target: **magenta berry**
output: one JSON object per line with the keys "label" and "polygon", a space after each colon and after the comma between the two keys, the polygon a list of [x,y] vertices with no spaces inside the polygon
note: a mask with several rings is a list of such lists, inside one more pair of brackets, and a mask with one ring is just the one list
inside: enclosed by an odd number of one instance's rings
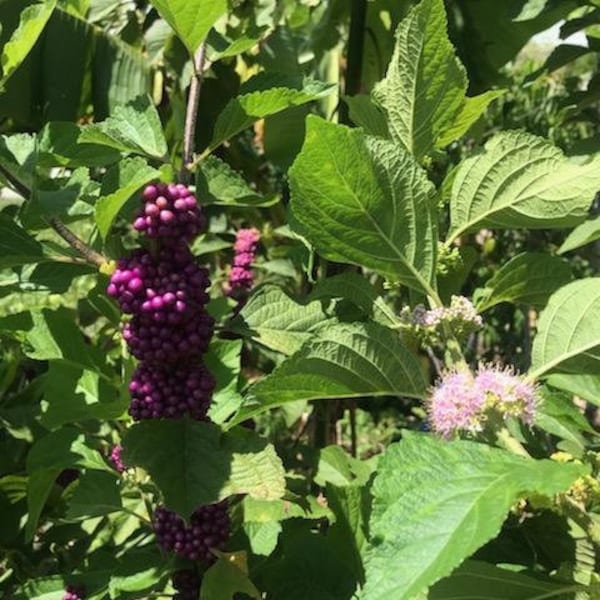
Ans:
{"label": "magenta berry", "polygon": [[240,229],[236,235],[236,241],[234,244],[234,255],[232,267],[229,274],[227,293],[232,296],[237,297],[243,297],[246,292],[251,288],[254,282],[254,272],[252,268],[256,253],[257,245],[260,239],[260,233],[256,228],[249,229]]}
{"label": "magenta berry", "polygon": [[215,559],[212,549],[222,550],[230,535],[230,522],[227,509],[227,503],[223,501],[215,504],[204,506],[195,511],[190,518],[189,525],[177,514],[163,507],[158,507],[155,512],[153,523],[158,543],[165,549],[172,551],[180,556],[194,561],[198,560],[211,561]]}
{"label": "magenta berry", "polygon": [[215,383],[214,377],[206,368],[198,364],[175,366],[171,368],[163,368],[142,363],[137,368],[132,378],[129,388],[132,399],[129,409],[129,413],[134,420],[162,418],[176,418],[188,415],[194,419],[200,420],[205,419],[210,403]]}
{"label": "magenta berry", "polygon": [[76,586],[68,585],[66,588],[62,597],[62,600],[84,600],[85,592],[83,586]]}
{"label": "magenta berry", "polygon": [[159,238],[164,241],[172,241],[191,240],[203,230],[206,224],[195,197],[184,184],[151,184],[146,187],[142,193],[143,205],[136,217],[133,224],[134,229],[150,238]]}

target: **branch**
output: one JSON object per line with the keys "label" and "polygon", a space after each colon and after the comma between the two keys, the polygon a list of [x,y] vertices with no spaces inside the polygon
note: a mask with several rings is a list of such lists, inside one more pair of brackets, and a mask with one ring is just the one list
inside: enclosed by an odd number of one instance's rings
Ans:
{"label": "branch", "polygon": [[190,166],[193,162],[196,124],[200,94],[203,80],[206,45],[204,42],[197,51],[194,57],[194,73],[191,82],[188,99],[185,123],[184,128],[184,139],[183,162],[180,174],[180,180],[184,183],[188,183],[191,175]]}
{"label": "branch", "polygon": [[[99,267],[105,265],[108,261],[103,255],[94,250],[78,237],[56,216],[47,220],[50,226],[75,250],[89,263]],[[31,190],[1,164],[0,167],[0,173],[14,189],[17,192],[26,200],[30,200],[31,196]]]}

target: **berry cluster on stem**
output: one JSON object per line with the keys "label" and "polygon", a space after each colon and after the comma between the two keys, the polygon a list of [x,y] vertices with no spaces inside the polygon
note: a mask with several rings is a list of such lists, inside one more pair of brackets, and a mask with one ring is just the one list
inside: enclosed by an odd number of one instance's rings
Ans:
{"label": "berry cluster on stem", "polygon": [[254,272],[252,268],[256,255],[257,246],[260,239],[260,232],[254,228],[245,228],[238,230],[236,236],[236,240],[234,244],[234,252],[233,263],[229,275],[227,287],[227,294],[241,302],[245,300],[247,294],[254,282]]}

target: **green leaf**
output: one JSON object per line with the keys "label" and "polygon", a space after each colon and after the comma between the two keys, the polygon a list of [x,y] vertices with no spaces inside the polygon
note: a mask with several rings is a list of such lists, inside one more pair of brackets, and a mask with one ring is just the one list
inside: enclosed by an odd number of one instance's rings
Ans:
{"label": "green leaf", "polygon": [[38,165],[48,168],[57,166],[72,167],[90,166],[88,167],[105,166],[117,162],[121,156],[118,150],[94,143],[82,143],[82,136],[86,128],[70,122],[51,122],[46,124],[38,136]]}
{"label": "green leaf", "polygon": [[585,375],[563,374],[557,373],[549,376],[546,380],[547,384],[557,388],[571,393],[578,396],[600,407],[600,376],[596,375]]}
{"label": "green leaf", "polygon": [[374,323],[357,323],[333,325],[322,330],[310,340],[295,354],[286,360],[270,375],[256,383],[250,390],[245,403],[235,420],[238,422],[281,405],[298,400],[307,400],[389,395],[423,398],[427,386],[417,359],[402,343],[398,333]]}
{"label": "green leaf", "polygon": [[32,579],[17,588],[15,592],[14,600],[62,600],[65,592],[65,583],[62,576],[51,576]]}
{"label": "green leaf", "polygon": [[283,496],[285,489],[283,466],[272,445],[247,430],[236,430],[223,434],[218,427],[210,423],[202,423],[182,419],[140,422],[129,429],[124,438],[124,461],[128,464],[141,466],[149,473],[161,491],[168,507],[187,517],[199,506],[215,502],[231,495],[244,493],[261,499],[275,499]]}
{"label": "green leaf", "polygon": [[435,585],[429,592],[428,600],[447,600],[451,598],[477,598],[477,600],[496,600],[500,599],[521,600],[533,600],[545,598],[556,598],[563,599],[570,598],[573,593],[573,584],[555,582],[537,575],[533,577],[479,561],[469,560],[462,565],[449,577],[444,579]]}
{"label": "green leaf", "polygon": [[303,304],[297,303],[278,287],[269,285],[265,285],[255,292],[239,314],[231,323],[231,329],[235,332],[251,338],[270,349],[289,355],[294,353],[326,323],[330,323],[334,315],[326,313],[321,302],[316,300]]}
{"label": "green leaf", "polygon": [[119,151],[145,155],[152,158],[163,159],[168,149],[159,115],[151,100],[146,96],[140,96],[127,104],[116,107],[109,118],[102,122],[83,127],[77,143],[85,143],[108,147]]}
{"label": "green leaf", "polygon": [[112,474],[100,471],[89,471],[80,476],[75,490],[69,501],[69,506],[66,517],[68,519],[78,519],[104,515],[122,510],[122,504],[118,482],[118,478]]}
{"label": "green leaf", "polygon": [[43,399],[41,405],[42,412],[40,422],[49,429],[55,429],[65,424],[88,421],[93,419],[108,420],[116,419],[126,412],[129,400],[126,394],[120,396],[117,389],[100,377],[95,372],[75,367],[68,363],[58,360],[54,360],[50,362],[48,370],[44,377]]}
{"label": "green leaf", "polygon": [[26,340],[29,346],[25,348],[26,355],[36,360],[44,360],[61,359],[72,366],[90,370],[105,376],[106,369],[101,350],[86,343],[74,319],[73,313],[66,309],[62,308],[56,311],[46,310],[32,312],[33,327],[27,334]]}
{"label": "green leaf", "polygon": [[269,556],[277,546],[279,535],[282,530],[281,524],[277,521],[266,521],[262,522],[244,521],[243,528],[247,537],[253,554],[265,556]]}
{"label": "green leaf", "polygon": [[575,479],[585,473],[586,467],[570,464],[560,464],[552,461],[527,459],[489,446],[467,441],[446,442],[430,435],[405,432],[402,442],[389,446],[381,459],[372,490],[374,501],[370,525],[371,545],[367,552],[365,565],[366,583],[361,597],[365,600],[410,599],[450,573],[467,557],[498,534],[508,512],[515,501],[528,493],[552,495],[567,489]]}
{"label": "green leaf", "polygon": [[253,77],[243,85],[238,96],[230,100],[218,117],[214,127],[213,138],[209,145],[208,151],[212,151],[225,141],[242,131],[260,119],[279,112],[289,107],[302,105],[325,96],[333,91],[334,86],[310,79],[296,76],[269,74],[263,72]]}
{"label": "green leaf", "polygon": [[386,139],[390,137],[385,114],[374,104],[369,95],[365,94],[359,94],[351,97],[344,97],[343,100],[348,106],[349,110],[349,116],[353,123],[362,128],[364,132],[370,135],[378,136]]}
{"label": "green leaf", "polygon": [[303,148],[290,170],[292,223],[295,230],[306,237],[325,258],[341,262],[354,263],[373,269],[390,280],[399,281],[416,290],[430,292],[434,275],[437,244],[435,209],[433,200],[434,188],[413,158],[391,142],[365,135],[359,130],[337,125],[309,115],[307,122],[307,134]]}
{"label": "green leaf", "polygon": [[317,485],[324,487],[329,483],[339,488],[347,486],[364,486],[368,481],[373,473],[376,465],[370,461],[363,461],[349,455],[345,450],[338,446],[327,446],[319,451],[319,459],[317,469],[314,480]]}
{"label": "green leaf", "polygon": [[524,132],[501,132],[486,143],[484,152],[462,162],[458,169],[453,185],[450,205],[451,215],[451,225],[448,238],[452,241],[464,233],[485,227],[500,228],[561,228],[576,225],[587,216],[588,209],[600,184],[600,158],[581,165],[570,162],[560,151],[546,140]]}
{"label": "green leaf", "polygon": [[548,300],[549,296],[572,279],[571,269],[568,262],[559,258],[546,253],[525,252],[514,257],[503,265],[486,284],[476,305],[478,311],[482,312],[502,302],[531,305],[537,308],[543,308]]}
{"label": "green leaf", "polygon": [[19,25],[3,48],[0,60],[2,67],[2,77],[0,81],[0,88],[2,88],[9,78],[24,60],[33,48],[44,29],[56,6],[56,0],[43,0],[25,8],[21,14]]}
{"label": "green leaf", "polygon": [[159,177],[160,172],[151,167],[142,159],[138,157],[123,160],[108,171],[103,181],[101,195],[96,206],[96,221],[100,234],[105,238],[118,214],[126,203],[140,188]]}
{"label": "green leaf", "polygon": [[492,90],[474,97],[467,97],[464,102],[459,112],[454,119],[451,125],[446,128],[441,136],[436,143],[436,147],[442,148],[447,146],[454,141],[464,136],[478,119],[484,114],[491,102],[505,94],[504,90]]}
{"label": "green leaf", "polygon": [[0,267],[3,268],[41,262],[47,260],[44,254],[43,249],[40,243],[32,237],[5,213],[0,213]]}
{"label": "green leaf", "polygon": [[468,82],[465,69],[455,55],[454,49],[447,36],[447,19],[443,0],[422,0],[400,24],[396,32],[396,43],[385,79],[376,85],[373,94],[375,101],[386,111],[389,129],[393,139],[419,160],[436,148],[443,147],[463,135],[480,116],[497,93],[489,93],[473,98],[465,98]]}
{"label": "green leaf", "polygon": [[215,156],[208,156],[200,163],[196,177],[197,194],[203,204],[212,204],[228,206],[253,207],[267,207],[276,204],[280,199],[274,194],[264,196],[249,186],[241,175],[235,171],[226,163]]}
{"label": "green leaf", "polygon": [[588,278],[573,282],[563,287],[552,295],[538,322],[538,331],[533,343],[532,354],[531,377],[539,377],[552,372],[600,375],[600,331],[597,325],[600,318],[600,278]]}
{"label": "green leaf", "polygon": [[210,30],[215,23],[227,10],[227,0],[151,0],[153,4],[161,15],[173,28],[192,56],[206,38]]}
{"label": "green leaf", "polygon": [[248,577],[240,568],[228,560],[221,558],[203,574],[200,592],[200,600],[234,600],[237,594],[241,593],[254,599],[260,600],[262,596]]}
{"label": "green leaf", "polygon": [[574,229],[568,236],[558,250],[558,254],[564,254],[600,239],[600,215],[583,223]]}
{"label": "green leaf", "polygon": [[209,411],[209,416],[212,422],[220,424],[227,420],[239,407],[242,402],[242,398],[238,391],[239,377],[241,367],[240,360],[242,345],[242,340],[227,341],[214,338],[203,360],[208,370],[212,373],[216,382]]}

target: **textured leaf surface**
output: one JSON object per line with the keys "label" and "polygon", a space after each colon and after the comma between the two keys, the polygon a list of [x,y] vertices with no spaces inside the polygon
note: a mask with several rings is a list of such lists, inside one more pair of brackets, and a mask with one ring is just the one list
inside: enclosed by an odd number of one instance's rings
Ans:
{"label": "textured leaf surface", "polygon": [[429,153],[436,147],[443,147],[464,134],[483,112],[496,93],[490,93],[474,98],[465,98],[468,83],[465,69],[455,55],[454,49],[447,36],[447,19],[443,0],[422,0],[400,24],[397,30],[395,49],[385,79],[374,88],[374,97],[387,113],[389,129],[393,139],[400,143],[419,160]]}
{"label": "textured leaf surface", "polygon": [[242,87],[239,96],[229,101],[217,119],[209,149],[213,150],[225,141],[242,131],[260,119],[277,113],[287,108],[302,105],[325,96],[333,91],[333,86],[314,80],[290,76],[284,76],[261,73],[248,80]]}
{"label": "textured leaf surface", "polygon": [[593,242],[597,241],[600,237],[600,216],[598,216],[581,224],[570,233],[561,246],[558,251],[559,254],[563,254]]}
{"label": "textured leaf surface", "polygon": [[600,184],[600,157],[581,166],[569,161],[560,150],[545,140],[524,132],[504,132],[495,136],[486,144],[484,152],[462,162],[458,169],[452,188],[450,207],[451,213],[450,241],[463,233],[484,227],[503,228],[560,228],[576,225],[587,216],[588,209]]}
{"label": "textured leaf surface", "polygon": [[142,158],[133,158],[124,160],[107,172],[102,187],[101,196],[96,205],[96,222],[101,236],[106,237],[116,217],[126,203],[138,190],[151,181],[159,177],[159,171],[149,166]]}
{"label": "textured leaf surface", "polygon": [[152,0],[152,4],[156,7],[163,18],[171,25],[190,53],[194,54],[214,24],[227,10],[227,0]]}
{"label": "textured leaf surface", "polygon": [[539,577],[532,577],[479,561],[470,560],[461,565],[451,576],[441,581],[430,590],[428,596],[429,600],[447,600],[451,598],[477,598],[477,600],[496,600],[500,599],[521,600],[533,600],[545,598],[554,598],[558,600],[565,600],[572,597],[573,591],[572,584],[558,583]]}
{"label": "textured leaf surface", "polygon": [[3,48],[0,60],[2,68],[2,77],[0,81],[0,89],[4,84],[13,73],[25,59],[32,49],[44,29],[56,6],[56,0],[43,0],[25,8],[21,14],[19,25]]}
{"label": "textured leaf surface", "polygon": [[294,353],[326,323],[335,316],[325,311],[321,302],[317,300],[303,304],[297,303],[282,290],[275,286],[268,285],[261,288],[253,295],[237,317],[232,323],[232,329],[237,332],[250,337],[261,344],[273,350],[289,355]]}
{"label": "textured leaf surface", "polygon": [[309,115],[305,144],[289,172],[292,197],[291,205],[294,229],[306,237],[322,255],[333,260],[364,265],[392,280],[399,281],[421,292],[430,285],[434,272],[436,244],[433,196],[434,191],[423,170],[415,163],[413,158],[393,143],[377,138],[365,136],[360,130],[350,129]]}
{"label": "textured leaf surface", "polygon": [[538,322],[538,331],[533,343],[531,372],[537,377],[553,371],[580,374],[600,374],[600,278],[589,278],[571,282],[552,295]]}
{"label": "textured leaf surface", "polygon": [[477,304],[478,311],[483,311],[503,302],[531,305],[537,308],[542,308],[546,303],[550,295],[572,279],[571,269],[568,262],[559,258],[546,253],[539,253],[527,252],[518,255],[506,262],[486,284],[482,297]]}
{"label": "textured leaf surface", "polygon": [[147,470],[162,493],[168,507],[187,517],[199,506],[215,502],[234,494],[246,494],[263,499],[274,499],[282,497],[285,489],[283,466],[272,445],[247,430],[234,431],[223,434],[219,428],[212,424],[181,419],[142,422],[132,427],[124,438],[124,460],[126,464],[141,466]]}
{"label": "textured leaf surface", "polygon": [[167,146],[158,112],[148,97],[141,96],[126,105],[116,107],[111,116],[104,121],[83,128],[77,140],[80,145],[85,143],[106,146],[122,152],[131,152],[159,159],[164,157],[167,152]]}
{"label": "textured leaf surface", "polygon": [[212,155],[207,157],[200,163],[196,177],[197,195],[203,204],[229,205],[249,207],[264,207],[273,205],[279,200],[275,194],[264,196],[251,187],[245,180],[242,175],[233,170],[229,165],[217,157]]}
{"label": "textured leaf surface", "polygon": [[333,325],[322,330],[310,340],[295,354],[282,363],[272,374],[260,381],[251,388],[241,413],[235,418],[239,421],[294,400],[306,400],[390,395],[423,398],[427,386],[423,377],[418,360],[401,342],[396,332],[374,323],[357,323]]}
{"label": "textured leaf surface", "polygon": [[584,467],[545,460],[526,459],[495,448],[468,441],[445,442],[430,435],[405,432],[402,441],[389,447],[381,459],[373,487],[374,502],[370,525],[371,545],[365,558],[366,581],[361,600],[410,599],[447,575],[478,548],[497,535],[510,508],[517,499],[528,493],[551,495],[567,489],[573,481],[585,471]]}

